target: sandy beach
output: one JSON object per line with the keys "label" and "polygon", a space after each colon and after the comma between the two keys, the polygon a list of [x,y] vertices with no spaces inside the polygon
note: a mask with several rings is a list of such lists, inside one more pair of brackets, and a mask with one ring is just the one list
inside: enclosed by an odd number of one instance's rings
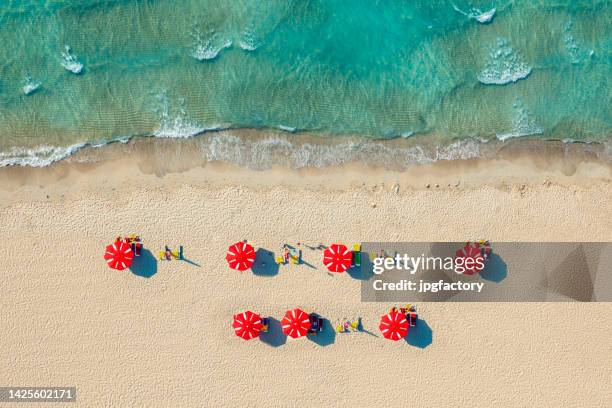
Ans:
{"label": "sandy beach", "polygon": [[[348,404],[352,406],[603,407],[612,399],[611,303],[418,303],[420,316],[431,330],[431,342],[419,348],[404,341],[394,343],[379,336],[378,321],[391,304],[360,302],[360,282],[347,274],[329,274],[321,264],[321,251],[305,250],[303,259],[315,267],[287,265],[271,276],[230,270],[223,258],[228,244],[247,238],[255,247],[276,251],[284,243],[303,242],[307,244],[371,241],[458,241],[485,236],[493,241],[610,241],[612,237],[612,167],[604,162],[582,160],[574,162],[527,158],[441,162],[396,172],[353,165],[326,169],[253,171],[221,164],[176,169],[145,155],[122,155],[96,163],[61,162],[45,169],[0,168],[0,236],[6,256],[0,265],[1,285],[0,385],[76,386],[78,403],[67,406],[335,406]],[[249,309],[278,319],[293,306],[317,312],[334,324],[343,318],[362,318],[367,333],[336,334],[321,344],[307,338],[271,344],[257,340],[247,342],[235,336],[231,327],[232,314]],[[189,262],[158,262],[151,277],[110,270],[102,259],[103,248],[117,235],[138,233],[154,255],[166,245],[183,245]],[[477,223],[467,221],[475,210],[481,217]]]}

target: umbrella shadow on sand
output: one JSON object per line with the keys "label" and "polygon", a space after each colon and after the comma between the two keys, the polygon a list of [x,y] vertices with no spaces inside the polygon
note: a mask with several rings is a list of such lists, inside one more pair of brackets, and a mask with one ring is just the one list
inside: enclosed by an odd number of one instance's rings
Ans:
{"label": "umbrella shadow on sand", "polygon": [[274,276],[278,274],[279,270],[279,266],[275,260],[274,253],[268,250],[262,248],[258,248],[256,252],[256,258],[254,263],[251,268],[253,274],[261,276]]}
{"label": "umbrella shadow on sand", "polygon": [[416,326],[410,328],[405,340],[410,345],[423,349],[427,347],[432,343],[433,335],[432,331],[430,327],[425,320],[419,318],[417,321]]}
{"label": "umbrella shadow on sand", "polygon": [[487,264],[484,269],[480,273],[480,275],[483,279],[497,283],[499,283],[507,277],[507,265],[500,256],[494,253],[491,256]]}
{"label": "umbrella shadow on sand", "polygon": [[285,344],[287,340],[287,336],[283,333],[282,328],[280,321],[272,317],[269,317],[269,321],[268,332],[264,332],[260,333],[260,340],[265,343],[273,347],[277,347],[281,346]]}
{"label": "umbrella shadow on sand", "polygon": [[157,260],[153,254],[148,250],[143,248],[140,256],[134,258],[130,269],[132,273],[138,276],[149,278],[156,274],[158,266]]}
{"label": "umbrella shadow on sand", "polygon": [[333,344],[335,341],[336,333],[334,328],[329,320],[325,318],[322,318],[323,322],[322,331],[316,335],[312,336],[307,334],[308,339],[314,343],[320,346],[327,346]]}

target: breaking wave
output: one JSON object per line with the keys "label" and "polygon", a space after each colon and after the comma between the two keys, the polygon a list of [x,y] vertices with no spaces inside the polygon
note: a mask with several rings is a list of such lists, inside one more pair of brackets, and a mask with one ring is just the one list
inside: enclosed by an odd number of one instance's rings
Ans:
{"label": "breaking wave", "polygon": [[490,23],[494,18],[496,11],[496,7],[484,12],[477,8],[473,7],[467,12],[463,11],[454,4],[453,3],[453,7],[458,13],[462,14],[471,19],[475,19],[478,23],[485,24]]}
{"label": "breaking wave", "polygon": [[259,48],[262,44],[261,40],[251,28],[246,28],[241,34],[238,44],[240,48],[246,51],[254,51]]}
{"label": "breaking wave", "polygon": [[27,75],[24,81],[24,86],[23,84],[22,90],[25,95],[30,95],[34,93],[41,87],[42,83],[39,81],[33,80],[31,76]]}
{"label": "breaking wave", "polygon": [[277,126],[279,130],[285,131],[286,132],[293,133],[297,131],[297,128],[295,127],[284,125],[283,126],[282,124]]}
{"label": "breaking wave", "polygon": [[66,44],[64,52],[61,53],[62,59],[61,65],[67,70],[75,74],[80,74],[82,71],[84,66],[78,59],[76,55],[72,53],[70,47]]}
{"label": "breaking wave", "polygon": [[55,162],[59,161],[68,157],[89,144],[81,143],[66,147],[60,147],[45,145],[32,148],[19,148],[15,147],[5,152],[0,152],[0,167],[13,166],[45,167]]}
{"label": "breaking wave", "polygon": [[491,48],[486,65],[477,78],[482,84],[489,84],[502,85],[515,82],[528,76],[531,72],[532,68],[526,63],[522,59],[510,46],[506,39],[499,38],[495,46]]}
{"label": "breaking wave", "polygon": [[163,138],[186,138],[195,136],[206,131],[223,129],[222,125],[207,126],[203,126],[187,118],[187,114],[184,106],[185,102],[181,97],[178,101],[177,108],[171,107],[167,91],[163,90],[156,95],[157,105],[155,110],[159,116],[159,126],[153,131],[153,136]]}
{"label": "breaking wave", "polygon": [[543,134],[544,131],[542,127],[537,124],[534,116],[527,108],[521,100],[517,99],[513,104],[512,109],[513,113],[512,120],[512,131],[496,135],[497,139],[503,141],[512,138]]}
{"label": "breaking wave", "polygon": [[232,46],[232,41],[223,37],[218,33],[213,30],[203,33],[197,29],[193,29],[192,36],[195,41],[190,55],[199,61],[213,60],[218,57],[223,50]]}

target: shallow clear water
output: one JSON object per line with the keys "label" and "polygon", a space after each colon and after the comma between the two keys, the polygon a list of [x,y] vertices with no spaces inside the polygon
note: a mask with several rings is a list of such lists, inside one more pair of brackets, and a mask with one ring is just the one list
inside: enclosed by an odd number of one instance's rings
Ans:
{"label": "shallow clear water", "polygon": [[218,127],[264,127],[304,131],[388,138],[422,133],[436,135],[441,144],[467,138],[500,139],[527,136],[600,142],[611,137],[611,78],[612,46],[611,13],[609,1],[555,0],[517,1],[301,0],[4,0],[0,6],[0,164],[17,164],[21,158],[41,156],[43,161],[65,155],[70,147],[86,142],[98,143],[135,136],[185,137]]}

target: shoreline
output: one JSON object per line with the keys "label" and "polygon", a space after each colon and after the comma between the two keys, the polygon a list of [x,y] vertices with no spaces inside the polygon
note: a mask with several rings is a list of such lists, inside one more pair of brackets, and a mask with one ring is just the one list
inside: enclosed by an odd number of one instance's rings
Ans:
{"label": "shoreline", "polygon": [[[42,168],[14,166],[0,168],[0,200],[4,205],[22,200],[47,200],[47,190],[60,189],[66,193],[81,194],[110,188],[115,189],[126,183],[137,187],[141,185],[184,184],[219,189],[227,187],[266,191],[282,188],[291,191],[355,191],[405,193],[413,191],[450,191],[465,192],[489,188],[509,192],[547,189],[555,186],[567,189],[609,189],[612,182],[612,162],[602,161],[589,149],[571,148],[559,143],[526,143],[508,144],[497,150],[495,159],[477,158],[458,160],[442,160],[390,170],[387,164],[376,165],[354,162],[321,168],[309,167],[296,169],[274,163],[265,169],[257,170],[221,161],[208,162],[194,146],[198,141],[187,139],[176,145],[173,140],[110,145],[107,149],[94,149],[96,156],[86,153],[84,158],[78,153],[72,158]],[[172,156],[168,154],[168,146],[178,147]]]}
{"label": "shoreline", "polygon": [[[0,167],[47,167],[62,161],[94,161],[102,157],[108,159],[111,155],[164,147],[170,155],[185,148],[196,148],[203,152],[203,157],[193,157],[197,161],[222,161],[257,169],[267,168],[270,164],[264,160],[258,161],[256,155],[263,155],[274,164],[284,164],[292,168],[315,167],[325,167],[362,161],[371,164],[369,157],[374,153],[389,169],[406,168],[415,165],[447,160],[462,160],[476,158],[494,159],[502,156],[509,150],[532,156],[535,152],[556,153],[562,148],[570,157],[586,156],[612,164],[612,139],[591,142],[575,140],[546,139],[535,136],[524,136],[505,140],[469,138],[451,138],[430,134],[417,134],[407,137],[381,138],[308,132],[291,132],[270,128],[220,128],[205,130],[196,134],[175,137],[145,136],[134,136],[114,139],[109,141],[83,142],[64,147],[41,145],[29,148],[15,147],[0,153]],[[222,153],[222,149],[240,151],[245,157],[234,157]],[[292,157],[288,160],[275,156],[279,151]]]}
{"label": "shoreline", "polygon": [[[442,160],[391,170],[386,163],[377,165],[355,162],[324,167],[291,168],[285,165],[272,164],[266,169],[257,170],[221,161],[208,162],[193,145],[198,142],[188,138],[178,145],[166,139],[150,143],[146,140],[139,143],[109,145],[107,149],[95,149],[96,156],[84,152],[85,157],[78,153],[71,159],[59,161],[47,167],[30,167],[12,166],[0,168],[0,198],[5,202],[16,200],[6,194],[25,189],[37,197],[36,190],[43,190],[46,186],[57,185],[76,191],[80,188],[94,189],[104,185],[113,185],[113,179],[135,182],[141,177],[149,177],[152,183],[162,183],[164,178],[173,178],[177,183],[204,184],[217,187],[238,186],[261,190],[282,186],[290,189],[339,190],[364,189],[398,191],[415,190],[470,190],[486,187],[505,190],[558,186],[591,188],[597,185],[609,186],[612,181],[612,162],[602,161],[589,149],[571,148],[559,143],[525,143],[509,144],[496,151],[496,158],[474,158],[459,160]],[[171,157],[168,153],[167,146],[180,146]]]}

